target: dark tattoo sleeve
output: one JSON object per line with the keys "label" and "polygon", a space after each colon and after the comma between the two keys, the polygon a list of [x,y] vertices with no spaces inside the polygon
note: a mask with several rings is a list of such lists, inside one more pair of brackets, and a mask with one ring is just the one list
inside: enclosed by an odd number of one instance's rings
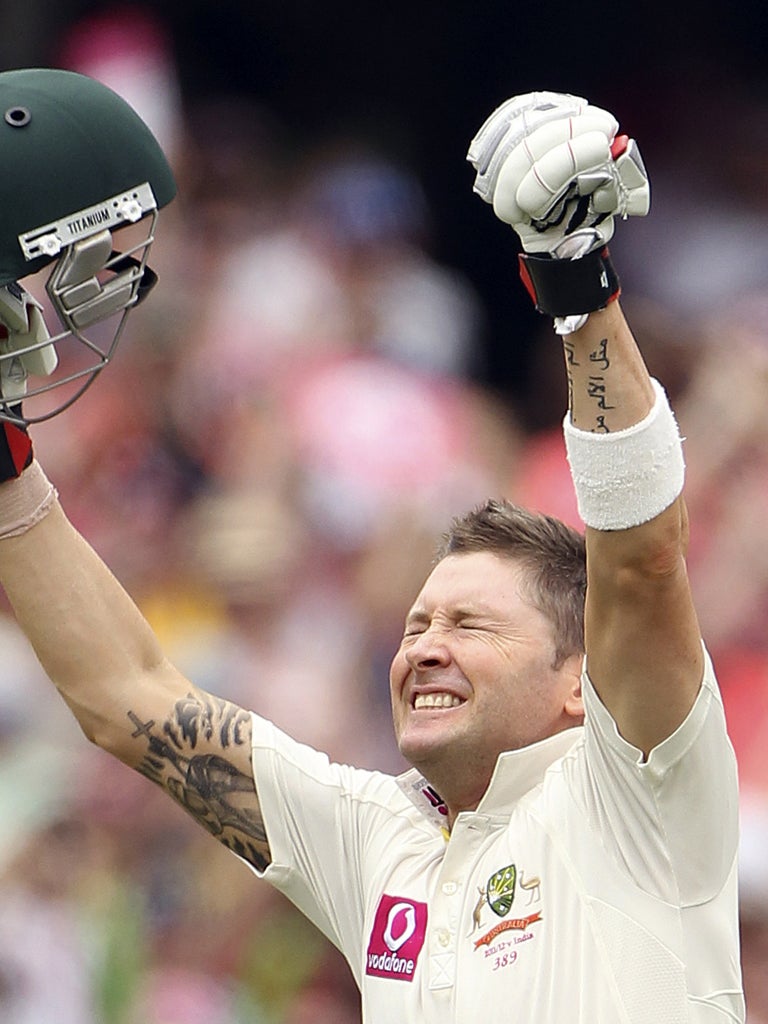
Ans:
{"label": "dark tattoo sleeve", "polygon": [[166,722],[144,721],[132,710],[127,715],[135,727],[132,737],[146,743],[147,751],[137,767],[140,773],[163,788],[205,828],[225,845],[260,870],[264,870],[271,861],[268,840],[252,775],[241,770],[236,762],[243,758],[229,759],[226,754],[233,748],[244,748],[250,752],[250,716],[246,711],[228,702],[207,694],[189,694],[185,699],[177,701]]}

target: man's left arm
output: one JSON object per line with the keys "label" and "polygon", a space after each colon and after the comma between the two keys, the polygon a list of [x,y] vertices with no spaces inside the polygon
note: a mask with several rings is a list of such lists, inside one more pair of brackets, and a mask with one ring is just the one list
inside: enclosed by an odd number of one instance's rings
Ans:
{"label": "man's left arm", "polygon": [[636,142],[620,132],[616,117],[576,95],[540,91],[510,98],[490,115],[472,142],[467,156],[477,172],[474,189],[517,234],[525,251],[520,255],[520,276],[539,312],[552,318],[564,347],[569,399],[564,431],[581,515],[587,527],[588,585],[586,615],[587,668],[590,679],[626,741],[646,753],[674,732],[692,708],[703,677],[703,652],[686,572],[687,518],[682,498],[683,460],[678,428],[661,386],[651,379],[621,309],[619,280],[608,250],[616,220],[649,212],[650,186]]}
{"label": "man's left arm", "polygon": [[587,669],[591,681],[624,739],[647,754],[682,723],[694,703],[703,675],[703,651],[685,563],[688,534],[687,511],[681,494],[675,495],[682,483],[682,459],[679,436],[663,390],[652,382],[617,300],[602,310],[590,314],[584,327],[563,337],[570,405],[566,427],[571,464],[587,530],[588,583],[585,622]]}

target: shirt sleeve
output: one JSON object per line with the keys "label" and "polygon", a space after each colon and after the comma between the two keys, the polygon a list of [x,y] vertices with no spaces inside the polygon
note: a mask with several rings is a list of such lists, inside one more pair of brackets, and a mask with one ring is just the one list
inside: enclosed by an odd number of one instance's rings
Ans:
{"label": "shirt sleeve", "polygon": [[256,787],[270,846],[271,862],[264,872],[253,870],[288,897],[343,953],[359,950],[364,912],[364,876],[369,837],[382,834],[391,801],[399,798],[395,780],[383,774],[332,763],[327,756],[294,740],[270,722],[253,713],[252,757]]}
{"label": "shirt sleeve", "polygon": [[727,735],[724,710],[710,657],[706,651],[702,684],[693,707],[679,728],[644,758],[643,753],[621,737],[615,723],[584,672],[586,768],[587,775],[584,792],[591,823],[610,844],[637,884],[646,891],[677,905],[692,905],[707,901],[721,890],[732,870],[738,847],[738,787],[735,755]]}

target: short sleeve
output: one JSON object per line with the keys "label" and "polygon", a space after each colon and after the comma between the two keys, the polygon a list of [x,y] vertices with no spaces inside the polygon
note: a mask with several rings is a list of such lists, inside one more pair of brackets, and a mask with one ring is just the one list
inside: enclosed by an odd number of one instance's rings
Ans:
{"label": "short sleeve", "polygon": [[719,892],[732,871],[738,844],[738,787],[735,755],[727,735],[723,706],[710,657],[705,650],[705,667],[700,691],[688,715],[675,732],[650,752],[648,758],[620,736],[616,725],[584,672],[586,772],[584,795],[592,823],[613,846],[615,853],[641,888],[675,904],[688,905],[706,901]]}

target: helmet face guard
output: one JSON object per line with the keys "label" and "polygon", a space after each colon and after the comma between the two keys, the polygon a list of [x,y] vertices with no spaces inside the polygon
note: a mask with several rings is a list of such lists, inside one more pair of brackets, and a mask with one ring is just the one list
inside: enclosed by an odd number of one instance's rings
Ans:
{"label": "helmet face guard", "polygon": [[[175,196],[175,183],[165,158],[148,128],[128,104],[101,83],[71,72],[34,69],[0,73],[0,155],[5,173],[0,178],[0,420],[27,423],[48,419],[69,407],[83,393],[112,358],[130,312],[147,294],[157,279],[146,262],[154,240],[159,208]],[[59,324],[50,332],[41,304],[19,285],[18,281],[49,266],[50,270],[45,287],[47,303]],[[115,251],[114,232],[131,241],[122,251]]]}
{"label": "helmet face guard", "polygon": [[[158,214],[151,187],[145,182],[128,194],[114,198],[96,211],[81,211],[61,223],[34,230],[19,240],[32,259],[43,248],[48,255],[59,249],[45,285],[48,302],[62,329],[49,333],[52,321],[39,316],[36,331],[0,343],[0,419],[26,423],[40,422],[60,413],[80,397],[113,357],[130,311],[147,296],[158,279],[146,261],[154,238]],[[144,229],[123,252],[113,249],[113,228],[122,226],[126,220],[139,221]],[[111,209],[115,210],[116,224],[107,215]],[[61,237],[72,236],[62,246]],[[18,405],[24,397],[23,415]],[[17,284],[15,292],[25,295]],[[0,323],[4,319],[0,304]]]}

